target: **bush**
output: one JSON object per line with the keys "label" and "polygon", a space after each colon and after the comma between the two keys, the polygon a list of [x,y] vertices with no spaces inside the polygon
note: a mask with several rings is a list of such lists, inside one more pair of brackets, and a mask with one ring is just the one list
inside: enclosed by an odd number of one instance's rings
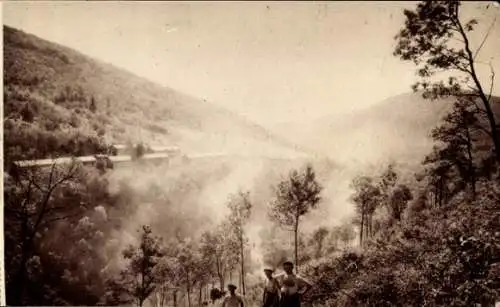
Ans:
{"label": "bush", "polygon": [[315,289],[310,296],[311,301],[329,306],[471,306],[477,304],[490,304],[500,297],[500,282],[498,278],[500,258],[500,192],[495,182],[481,184],[481,198],[471,204],[459,196],[442,208],[431,211],[423,211],[415,214],[424,216],[410,220],[402,226],[395,229],[395,234],[390,237],[389,241],[376,240],[369,245],[363,254],[345,253],[339,259],[327,260],[308,269],[308,273],[315,276]]}

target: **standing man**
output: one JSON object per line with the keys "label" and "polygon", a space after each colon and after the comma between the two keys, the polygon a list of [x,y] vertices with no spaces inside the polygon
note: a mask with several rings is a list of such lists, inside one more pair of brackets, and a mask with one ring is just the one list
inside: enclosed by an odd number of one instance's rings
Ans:
{"label": "standing man", "polygon": [[294,267],[292,262],[286,261],[283,266],[284,273],[278,275],[276,278],[280,286],[281,297],[280,302],[280,307],[300,307],[300,301],[302,296],[312,288],[312,284],[305,279],[293,273],[293,269]]}
{"label": "standing man", "polygon": [[274,270],[268,267],[268,268],[263,269],[267,279],[264,289],[263,298],[263,307],[278,307],[279,305],[279,296],[280,286],[278,282],[275,278],[273,278],[272,274]]}
{"label": "standing man", "polygon": [[237,288],[235,285],[231,284],[228,285],[229,295],[224,300],[222,304],[222,307],[244,307],[244,304],[242,299],[240,296],[236,295],[235,291]]}

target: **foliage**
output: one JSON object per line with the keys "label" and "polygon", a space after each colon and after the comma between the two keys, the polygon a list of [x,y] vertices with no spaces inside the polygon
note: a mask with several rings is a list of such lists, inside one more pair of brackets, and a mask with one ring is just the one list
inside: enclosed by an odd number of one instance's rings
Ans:
{"label": "foliage", "polygon": [[314,275],[316,288],[311,295],[311,300],[321,302],[326,306],[392,306],[396,305],[413,306],[472,306],[486,303],[499,298],[500,285],[497,278],[499,263],[500,247],[496,230],[499,226],[498,199],[500,195],[496,183],[481,186],[483,198],[475,203],[468,203],[462,198],[457,198],[443,208],[422,213],[426,219],[410,220],[393,235],[388,242],[382,239],[377,240],[369,244],[363,254],[344,253],[341,257],[332,261],[326,261],[308,269],[308,273]]}
{"label": "foliage", "polygon": [[[478,181],[491,176],[491,170],[494,169],[494,159],[491,155],[490,150],[490,146],[483,141],[488,139],[485,132],[478,123],[478,113],[473,103],[465,99],[460,99],[455,102],[453,110],[444,119],[443,124],[433,130],[432,136],[438,143],[433,152],[427,156],[424,162],[428,167],[427,170],[433,181],[433,185],[436,195],[436,203],[441,204],[450,197],[465,190],[471,198],[476,198],[476,186]],[[455,181],[450,179],[455,177]]]}
{"label": "foliage", "polygon": [[392,219],[396,221],[401,221],[402,215],[406,209],[409,201],[413,199],[413,196],[411,191],[407,186],[402,184],[398,184],[394,189],[390,198],[389,202],[391,211]]}
{"label": "foliage", "polygon": [[359,219],[359,241],[361,245],[363,242],[364,234],[368,237],[372,236],[373,215],[381,199],[381,189],[377,186],[372,178],[365,176],[361,176],[353,179],[351,186],[354,190],[354,193],[351,200],[354,202]]}
{"label": "foliage", "polygon": [[202,258],[206,260],[206,268],[210,271],[213,276],[217,276],[219,283],[219,288],[223,290],[225,286],[226,264],[226,257],[227,251],[224,247],[224,241],[225,237],[223,233],[220,228],[213,231],[207,231],[203,233],[200,242],[200,251],[202,255]]}
{"label": "foliage", "polygon": [[153,235],[150,226],[143,226],[140,238],[140,242],[138,246],[129,245],[123,252],[123,256],[127,263],[126,268],[121,271],[118,279],[110,283],[114,291],[119,293],[112,294],[111,298],[115,298],[121,293],[125,294],[130,300],[134,300],[138,306],[142,306],[144,302],[153,292],[156,288],[159,282],[159,275],[156,268],[164,254],[162,250],[161,239]]}
{"label": "foliage", "polygon": [[[4,174],[5,246],[6,280],[8,303],[13,305],[26,304],[60,304],[64,302],[70,304],[89,305],[96,304],[101,294],[100,279],[100,271],[107,263],[99,249],[104,243],[104,232],[108,231],[104,222],[107,217],[104,207],[96,207],[96,203],[104,203],[113,204],[114,201],[107,192],[107,182],[93,170],[84,168],[80,165],[74,163],[67,165],[53,165],[45,169],[32,169]],[[58,236],[59,231],[67,234],[63,239]]]}
{"label": "foliage", "polygon": [[288,178],[279,183],[276,190],[276,198],[270,203],[269,214],[271,220],[276,221],[283,226],[289,227],[293,230],[295,237],[295,260],[296,268],[298,265],[298,236],[300,217],[305,215],[312,209],[316,208],[321,199],[320,195],[322,188],[316,179],[315,173],[311,165],[307,165],[300,173],[296,170],[291,171]]}
{"label": "foliage", "polygon": [[[491,81],[489,93],[487,93],[480,81],[476,72],[478,63],[477,57],[482,47],[490,34],[491,26],[477,50],[473,51],[468,35],[478,22],[475,18],[464,23],[460,19],[460,1],[423,1],[417,5],[416,10],[405,10],[404,14],[406,18],[405,24],[396,37],[397,44],[393,54],[406,61],[412,61],[417,67],[418,74],[422,78],[422,82],[417,82],[414,86],[414,90],[422,89],[424,98],[435,99],[448,96],[459,97],[465,97],[473,101],[477,100],[482,104],[481,115],[487,123],[484,128],[490,137],[496,152],[496,159],[500,162],[500,140],[497,129],[495,116],[492,107],[492,99],[491,95],[494,83],[494,72],[491,73]],[[430,79],[437,74],[447,74],[447,82],[442,81],[443,76],[436,81]]]}
{"label": "foliage", "polygon": [[244,192],[240,191],[237,195],[231,195],[228,203],[228,207],[230,211],[228,218],[228,222],[231,229],[230,233],[234,236],[238,245],[239,263],[240,261],[241,286],[242,294],[245,295],[245,257],[244,259],[245,252],[245,248],[248,239],[245,237],[244,228],[245,225],[248,221],[251,215],[252,203],[251,205],[249,192]]}

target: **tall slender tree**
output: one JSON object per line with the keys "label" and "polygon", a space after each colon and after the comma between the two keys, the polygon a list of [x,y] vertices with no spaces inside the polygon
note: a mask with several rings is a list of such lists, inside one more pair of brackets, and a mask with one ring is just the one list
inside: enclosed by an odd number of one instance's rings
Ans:
{"label": "tall slender tree", "polygon": [[371,236],[372,229],[373,215],[381,198],[381,190],[374,182],[373,178],[366,176],[357,176],[351,184],[351,188],[355,191],[351,198],[355,205],[358,216],[357,215],[356,221],[359,225],[359,244],[363,245],[364,239]]}
{"label": "tall slender tree", "polygon": [[296,170],[291,171],[287,179],[280,182],[277,187],[275,199],[271,202],[270,207],[269,215],[272,220],[276,221],[281,225],[291,229],[294,234],[294,246],[295,266],[298,271],[298,241],[300,218],[305,215],[311,210],[316,208],[321,199],[321,195],[322,187],[316,179],[316,175],[311,165],[307,165],[300,173]]}
{"label": "tall slender tree", "polygon": [[233,234],[235,237],[238,244],[240,268],[241,284],[242,290],[242,294],[245,295],[245,246],[247,243],[247,239],[244,232],[244,228],[249,219],[251,215],[252,205],[250,201],[250,196],[249,192],[243,192],[241,191],[234,195],[231,195],[229,199],[228,206],[230,213],[228,218]]}
{"label": "tall slender tree", "polygon": [[208,260],[207,267],[219,281],[219,288],[224,290],[225,284],[225,277],[227,270],[227,252],[224,242],[226,238],[224,233],[222,227],[218,227],[212,231],[207,231],[203,233],[201,238],[200,245],[200,251],[203,258]]}
{"label": "tall slender tree", "polygon": [[407,207],[408,202],[413,199],[412,191],[406,185],[402,184],[398,184],[393,191],[391,195],[390,202],[390,211],[392,219],[397,222],[401,221],[403,213]]}
{"label": "tall slender tree", "polygon": [[146,299],[152,294],[159,282],[158,275],[155,268],[159,263],[164,254],[163,253],[160,238],[152,234],[152,229],[148,226],[143,226],[142,230],[140,243],[138,247],[131,245],[124,250],[123,255],[125,259],[129,260],[129,263],[126,269],[122,271],[121,275],[125,278],[129,295],[135,298],[138,306],[141,307]]}
{"label": "tall slender tree", "polygon": [[[455,177],[453,190],[449,192],[451,196],[467,188],[468,192],[473,200],[476,196],[476,185],[480,175],[482,167],[485,162],[489,160],[489,155],[484,156],[480,149],[480,145],[477,140],[484,133],[478,127],[477,112],[471,108],[471,102],[466,99],[460,99],[455,102],[453,110],[444,118],[443,123],[432,131],[432,136],[439,144],[430,155],[427,156],[424,162],[428,167],[430,172],[436,174],[440,172],[444,174],[441,178],[449,177],[447,178]],[[442,191],[444,187],[439,187]],[[450,180],[446,183],[449,184]]]}

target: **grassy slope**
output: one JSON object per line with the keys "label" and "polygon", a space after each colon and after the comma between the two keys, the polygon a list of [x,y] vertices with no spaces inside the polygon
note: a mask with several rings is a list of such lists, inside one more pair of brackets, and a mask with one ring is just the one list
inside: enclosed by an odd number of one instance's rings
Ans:
{"label": "grassy slope", "polygon": [[[90,138],[94,143],[99,143],[99,139],[108,144],[112,142],[141,141],[176,145],[187,151],[224,151],[229,152],[252,151],[261,153],[270,152],[296,152],[293,144],[272,135],[261,127],[223,109],[168,88],[162,87],[105,63],[97,61],[68,48],[40,39],[34,36],[9,27],[4,27],[4,60],[5,90],[4,99],[6,126],[5,136],[7,153],[18,147],[17,153],[30,151],[28,144],[20,144],[28,137],[18,132],[29,129],[55,136],[59,140],[63,134]],[[37,157],[49,155],[52,148],[31,153]],[[96,112],[90,111],[92,97],[95,102]],[[38,142],[36,146],[44,146],[46,142]],[[100,148],[90,148],[85,151],[97,150]]]}

